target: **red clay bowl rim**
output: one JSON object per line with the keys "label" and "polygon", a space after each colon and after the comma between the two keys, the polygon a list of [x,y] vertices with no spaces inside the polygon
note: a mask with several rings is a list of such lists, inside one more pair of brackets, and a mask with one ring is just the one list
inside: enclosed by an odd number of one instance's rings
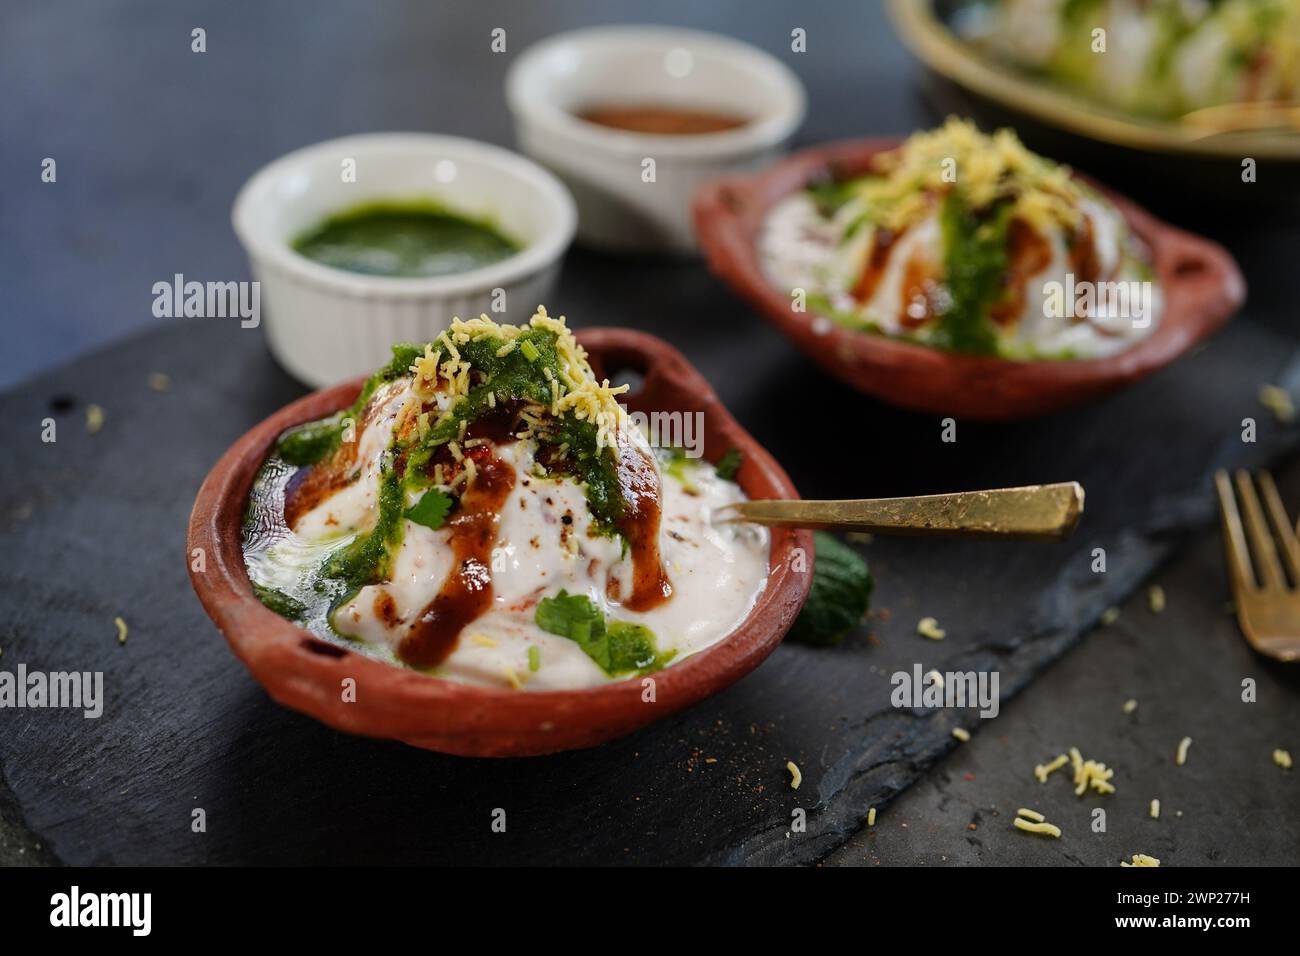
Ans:
{"label": "red clay bowl rim", "polygon": [[[191,559],[189,576],[200,601],[237,656],[276,700],[342,730],[367,736],[392,737],[446,752],[491,756],[537,754],[594,745],[659,720],[725,688],[757,667],[780,643],[806,599],[810,587],[813,552],[811,531],[772,531],[768,582],[748,615],[729,637],[655,674],[657,704],[647,710],[627,710],[625,719],[573,735],[578,742],[564,743],[563,725],[594,709],[617,715],[629,708],[644,708],[641,681],[634,678],[576,690],[521,691],[466,685],[395,666],[326,642],[268,609],[253,594],[244,565],[239,530],[253,478],[275,440],[287,427],[321,417],[352,402],[364,377],[309,394],[289,404],[246,432],[220,458],[199,489],[188,526],[187,560],[203,548],[207,567],[197,572]],[[648,350],[684,371],[687,384],[700,386],[695,398],[745,455],[739,479],[743,489],[767,479],[774,497],[798,498],[794,485],[774,458],[735,421],[703,378],[675,349],[653,336],[622,328],[581,329],[575,334],[596,359],[603,350]],[[491,719],[460,730],[434,718],[469,703],[486,704],[510,716],[507,727],[497,728]],[[341,679],[355,678],[360,702],[339,707]],[[478,740],[504,731],[515,734],[512,745],[484,748]],[[808,572],[794,572],[789,559],[797,546],[809,557]],[[520,745],[519,740],[553,732],[558,746]],[[264,667],[290,676],[287,681],[268,683],[261,678]],[[767,616],[773,625],[761,632],[754,626]],[[463,736],[469,746],[457,748],[453,742]]]}
{"label": "red clay bowl rim", "polygon": [[[1179,268],[1187,262],[1218,275],[1219,305],[1186,317],[1171,316],[1167,310],[1152,333],[1124,351],[1102,358],[1022,361],[996,356],[964,355],[832,324],[824,334],[812,330],[816,312],[793,313],[789,299],[763,273],[756,244],[745,235],[745,225],[734,207],[734,196],[751,196],[761,203],[764,216],[778,200],[804,185],[819,174],[840,167],[863,169],[876,154],[902,145],[903,137],[841,140],[801,150],[757,173],[714,180],[699,188],[693,206],[696,234],[711,269],[804,347],[814,339],[832,356],[846,347],[853,353],[854,362],[826,360],[827,368],[845,368],[867,359],[872,364],[908,366],[920,374],[942,369],[974,380],[995,373],[1004,381],[1011,377],[1037,383],[1036,392],[1062,394],[1087,386],[1099,390],[1129,382],[1169,364],[1229,320],[1245,300],[1245,282],[1235,261],[1223,246],[1162,221],[1126,197],[1077,172],[1075,176],[1095,188],[1112,202],[1151,251],[1162,286],[1170,289],[1169,280],[1186,281]],[[763,196],[769,184],[788,176],[789,186],[769,200]],[[872,392],[907,406],[907,399]],[[1045,378],[1052,387],[1041,387]]]}

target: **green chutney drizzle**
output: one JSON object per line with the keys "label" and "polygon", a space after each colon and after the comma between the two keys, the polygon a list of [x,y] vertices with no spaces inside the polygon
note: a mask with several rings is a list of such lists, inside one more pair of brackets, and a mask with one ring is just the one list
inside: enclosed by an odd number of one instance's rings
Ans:
{"label": "green chutney drizzle", "polygon": [[[448,410],[449,414],[422,438],[394,439],[386,454],[381,472],[376,525],[329,556],[311,577],[305,589],[329,600],[329,616],[367,585],[385,581],[402,540],[407,492],[433,487],[429,466],[436,453],[477,421],[522,403],[549,404],[551,378],[559,376],[561,365],[553,330],[529,327],[516,336],[518,346],[505,355],[498,354],[505,342],[497,336],[482,336],[460,346],[460,356],[469,362],[479,381]],[[612,449],[599,447],[597,425],[570,412],[548,417],[547,426],[534,435],[540,447],[537,468],[546,477],[569,475],[584,485],[595,533],[618,537],[628,505],[618,475],[618,461]],[[424,345],[405,343],[394,346],[392,361],[370,377],[352,406],[324,419],[291,428],[278,439],[273,458],[263,465],[263,473],[277,460],[300,468],[321,464],[339,451],[345,428],[356,428],[379,387],[409,374],[410,365],[424,353]],[[302,608],[286,605],[279,592],[258,595],[273,610],[302,616]],[[563,457],[553,457],[546,452],[566,446]]]}

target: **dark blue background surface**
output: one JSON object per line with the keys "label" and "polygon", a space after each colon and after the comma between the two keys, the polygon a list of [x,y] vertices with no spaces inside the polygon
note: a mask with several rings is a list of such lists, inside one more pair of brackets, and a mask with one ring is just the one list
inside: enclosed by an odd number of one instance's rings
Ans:
{"label": "dark blue background surface", "polygon": [[[912,94],[910,60],[894,38],[879,3],[827,2],[794,6],[768,2],[475,2],[311,2],[295,0],[256,4],[6,0],[0,20],[0,313],[6,329],[0,356],[0,388],[151,322],[152,284],[179,272],[204,280],[247,278],[247,264],[229,225],[229,209],[239,185],[261,165],[296,147],[350,133],[395,130],[437,131],[514,145],[502,84],[510,59],[535,40],[567,27],[608,22],[665,22],[727,32],[777,54],[798,72],[810,92],[810,113],[800,139],[811,141],[859,133],[904,132],[925,121]],[[808,30],[808,54],[792,55],[788,36],[796,25]],[[58,162],[58,183],[40,183],[41,161],[49,156]],[[207,53],[191,53],[190,30],[207,29]],[[507,30],[507,53],[490,52],[490,30]]]}

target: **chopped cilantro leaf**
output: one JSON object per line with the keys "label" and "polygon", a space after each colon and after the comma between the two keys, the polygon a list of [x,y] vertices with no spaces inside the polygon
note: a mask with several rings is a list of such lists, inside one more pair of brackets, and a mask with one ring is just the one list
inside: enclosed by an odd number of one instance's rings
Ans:
{"label": "chopped cilantro leaf", "polygon": [[715,466],[715,470],[718,476],[724,480],[733,481],[742,463],[742,454],[739,449],[733,447],[725,453]]}
{"label": "chopped cilantro leaf", "polygon": [[437,487],[427,491],[414,506],[406,510],[405,517],[414,522],[435,530],[442,526],[452,503],[451,497]]}

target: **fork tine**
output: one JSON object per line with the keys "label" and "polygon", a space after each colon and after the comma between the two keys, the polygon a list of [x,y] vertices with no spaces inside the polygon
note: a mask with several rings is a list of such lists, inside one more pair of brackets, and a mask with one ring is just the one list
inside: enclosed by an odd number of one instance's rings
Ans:
{"label": "fork tine", "polygon": [[1274,538],[1281,552],[1284,564],[1291,581],[1295,586],[1300,587],[1300,545],[1270,472],[1263,470],[1257,476],[1257,480],[1265,508],[1274,530]]}
{"label": "fork tine", "polygon": [[1234,592],[1241,588],[1250,589],[1254,588],[1254,576],[1234,493],[1227,472],[1219,469],[1215,474],[1215,482],[1219,500],[1223,526],[1225,544],[1228,560],[1228,569]]}
{"label": "fork tine", "polygon": [[1235,476],[1239,502],[1244,513],[1245,530],[1253,552],[1256,570],[1262,589],[1283,589],[1285,585],[1277,555],[1276,546],[1264,520],[1263,513],[1250,476],[1245,470],[1238,470]]}

